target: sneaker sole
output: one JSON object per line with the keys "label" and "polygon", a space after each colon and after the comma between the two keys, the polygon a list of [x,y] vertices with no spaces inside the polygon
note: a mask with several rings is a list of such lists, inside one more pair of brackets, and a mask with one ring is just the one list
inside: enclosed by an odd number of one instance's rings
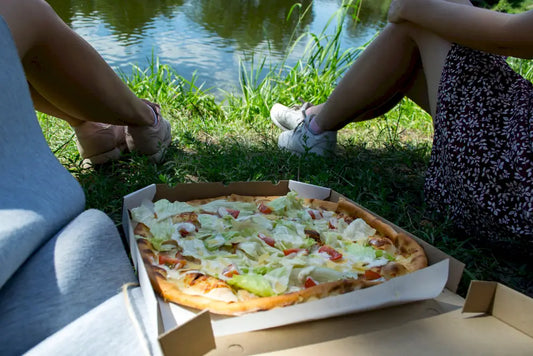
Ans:
{"label": "sneaker sole", "polygon": [[83,159],[82,163],[82,167],[85,168],[92,166],[103,164],[108,162],[111,161],[120,159],[122,152],[119,148],[115,147],[113,150],[90,157]]}

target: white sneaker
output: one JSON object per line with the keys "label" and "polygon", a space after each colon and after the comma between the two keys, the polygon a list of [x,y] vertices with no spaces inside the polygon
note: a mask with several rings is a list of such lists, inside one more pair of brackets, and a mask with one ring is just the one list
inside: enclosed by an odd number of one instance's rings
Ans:
{"label": "white sneaker", "polygon": [[278,145],[280,148],[288,150],[295,153],[314,153],[321,156],[334,153],[337,140],[337,131],[324,131],[323,133],[315,135],[309,129],[309,122],[314,115],[311,115],[304,118],[294,130],[286,131],[281,133],[278,139]]}
{"label": "white sneaker", "polygon": [[290,108],[281,104],[277,103],[271,108],[270,115],[271,119],[276,126],[283,130],[292,130],[296,128],[300,122],[304,121],[305,113],[306,109],[313,105],[305,101],[302,106]]}

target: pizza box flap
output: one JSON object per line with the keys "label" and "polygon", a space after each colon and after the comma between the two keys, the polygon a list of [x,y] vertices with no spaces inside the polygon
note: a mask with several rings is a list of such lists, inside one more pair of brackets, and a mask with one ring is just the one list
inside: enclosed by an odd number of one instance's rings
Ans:
{"label": "pizza box flap", "polygon": [[163,354],[167,356],[173,355],[178,356],[202,355],[216,348],[215,340],[214,340],[209,312],[205,310],[189,321],[179,327],[173,329],[159,336],[159,341]]}
{"label": "pizza box flap", "polygon": [[479,281],[472,281],[463,307],[463,313],[481,313],[492,316],[532,337],[533,337],[533,300],[525,295],[497,282]]}
{"label": "pizza box flap", "polygon": [[440,356],[459,355],[531,355],[533,348],[533,339],[495,318],[482,318],[462,319],[459,310],[435,316],[421,319],[410,322],[401,326],[343,338],[269,353],[271,355],[303,355],[310,356],[331,354],[334,349],[334,355],[378,355],[382,356],[411,355],[436,355]]}
{"label": "pizza box flap", "polygon": [[[533,326],[533,299],[496,282],[472,281],[468,295],[463,307],[456,300],[444,301],[432,300],[396,308],[384,309],[368,313],[359,314],[348,336],[344,329],[332,324],[328,329],[332,335],[326,342],[321,335],[315,335],[315,342],[305,344],[306,332],[313,332],[309,325],[302,325],[300,333],[283,330],[284,334],[292,335],[292,339],[275,339],[278,334],[270,332],[269,338],[270,342],[280,342],[282,346],[275,349],[264,345],[266,334],[257,333],[254,338],[245,334],[217,339],[217,349],[208,354],[212,356],[220,354],[238,355],[231,351],[238,344],[246,354],[293,355],[303,355],[310,356],[328,354],[334,350],[336,355],[426,355],[531,355],[533,348],[532,330]],[[408,320],[402,313],[412,314],[412,319]],[[434,315],[427,315],[427,310],[435,309]],[[445,305],[453,306],[447,310],[441,309]],[[425,314],[424,318],[418,313]],[[330,323],[336,322],[333,318]],[[478,313],[475,315],[465,313]]]}

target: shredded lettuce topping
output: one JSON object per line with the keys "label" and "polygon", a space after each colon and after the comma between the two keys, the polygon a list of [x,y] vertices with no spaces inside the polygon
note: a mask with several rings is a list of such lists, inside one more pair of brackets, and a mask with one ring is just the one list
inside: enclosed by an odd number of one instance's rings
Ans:
{"label": "shredded lettuce topping", "polygon": [[[179,254],[190,261],[204,273],[226,281],[229,285],[262,297],[277,295],[301,289],[309,278],[315,283],[324,283],[346,278],[356,278],[368,268],[384,265],[395,257],[384,251],[375,249],[368,244],[368,239],[377,232],[362,219],[356,219],[348,223],[343,219],[335,217],[333,212],[314,209],[305,206],[303,200],[298,197],[296,192],[290,192],[285,196],[280,197],[265,204],[272,212],[260,212],[255,203],[215,200],[201,206],[194,206],[181,202],[171,202],[163,199],[154,203],[146,202],[131,211],[132,220],[146,225],[153,237],[148,238],[156,250],[164,252],[179,250]],[[196,221],[183,221],[178,218],[186,213],[195,213]]]}

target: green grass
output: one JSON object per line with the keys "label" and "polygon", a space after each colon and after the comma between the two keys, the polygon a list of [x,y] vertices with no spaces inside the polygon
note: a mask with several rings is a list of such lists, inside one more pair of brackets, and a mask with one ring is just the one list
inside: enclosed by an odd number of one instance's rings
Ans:
{"label": "green grass", "polygon": [[[152,183],[165,183],[171,185],[182,182],[241,181],[293,179],[332,188],[464,262],[467,267],[459,291],[463,296],[470,279],[497,280],[533,296],[533,272],[521,261],[497,254],[493,248],[484,247],[456,235],[448,221],[437,220],[426,212],[422,191],[424,176],[431,150],[432,134],[431,118],[409,100],[404,100],[386,115],[371,121],[348,125],[339,135],[339,150],[333,160],[312,155],[294,156],[278,149],[277,138],[280,132],[269,120],[269,109],[275,101],[290,104],[298,103],[298,97],[317,103],[326,99],[343,73],[362,49],[355,48],[341,54],[338,35],[327,37],[323,33],[311,36],[308,48],[298,63],[291,67],[265,68],[263,61],[248,71],[243,70],[240,77],[242,93],[225,93],[223,102],[217,102],[212,92],[178,75],[168,66],[153,59],[146,69],[134,68],[134,74],[124,80],[138,96],[161,103],[163,114],[172,124],[173,142],[162,164],[151,164],[145,157],[134,154],[125,155],[123,160],[94,169],[82,169],[71,129],[60,120],[39,114],[39,119],[50,147],[62,164],[79,180],[87,195],[87,207],[104,210],[120,227],[122,196]],[[510,63],[529,79],[533,78],[533,61],[510,59]],[[259,73],[269,72],[260,80]]]}

